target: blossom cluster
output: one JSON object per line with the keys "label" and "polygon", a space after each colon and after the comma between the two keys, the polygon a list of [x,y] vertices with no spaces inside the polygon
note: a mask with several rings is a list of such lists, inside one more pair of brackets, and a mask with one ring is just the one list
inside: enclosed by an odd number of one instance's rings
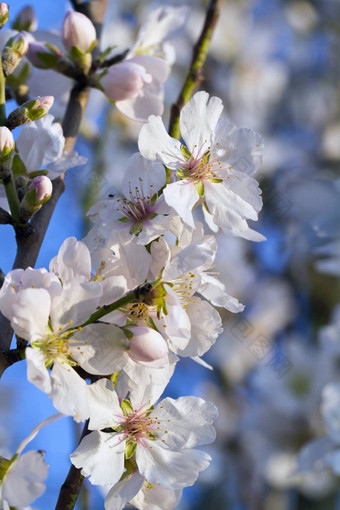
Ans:
{"label": "blossom cluster", "polygon": [[[223,101],[203,91],[197,92],[181,110],[179,121],[182,142],[168,134],[160,115],[163,110],[162,87],[169,74],[172,61],[170,47],[163,41],[185,21],[186,9],[160,8],[152,14],[133,47],[120,61],[100,72],[93,61],[96,33],[91,21],[81,13],[69,12],[64,19],[61,39],[64,51],[49,43],[32,40],[20,54],[17,48],[26,44],[26,35],[16,35],[8,47],[40,69],[53,69],[75,79],[88,80],[87,85],[101,90],[127,116],[144,122],[138,138],[138,150],[126,163],[121,186],[90,208],[88,215],[93,225],[84,239],[66,238],[47,269],[17,268],[7,273],[0,290],[0,311],[9,321],[27,364],[27,379],[50,397],[56,410],[78,422],[88,421],[87,432],[70,457],[74,466],[94,484],[104,487],[106,510],[121,510],[129,502],[137,508],[171,510],[177,506],[184,488],[193,484],[211,460],[209,455],[195,447],[214,442],[217,410],[214,404],[199,397],[160,398],[182,357],[188,357],[208,368],[208,364],[202,359],[223,331],[220,313],[223,308],[234,314],[245,308],[229,291],[214,271],[218,231],[233,237],[259,242],[266,238],[248,225],[248,221],[256,221],[262,206],[261,192],[255,175],[262,161],[263,141],[259,134],[250,129],[238,128],[222,117]],[[52,194],[46,174],[53,178],[86,161],[75,152],[65,152],[65,140],[61,128],[47,112],[45,102],[38,99],[26,104],[7,125],[0,128],[1,176],[4,186],[2,208],[10,211],[16,228],[28,222]],[[18,502],[10,481],[23,459],[20,448],[12,459],[0,464],[1,497],[6,505],[29,504],[41,491],[45,470],[35,458],[21,470],[30,470],[32,479],[24,498]],[[14,167],[20,167],[25,189],[21,196],[7,185]],[[11,129],[27,122],[14,143]],[[162,28],[152,34],[154,25]],[[18,218],[14,213],[19,202]],[[40,118],[33,117],[38,108]]]}

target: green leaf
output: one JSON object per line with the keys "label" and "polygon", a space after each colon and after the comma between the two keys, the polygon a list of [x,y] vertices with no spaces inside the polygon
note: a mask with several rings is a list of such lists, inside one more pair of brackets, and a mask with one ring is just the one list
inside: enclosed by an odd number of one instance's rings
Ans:
{"label": "green leaf", "polygon": [[71,50],[70,54],[74,60],[75,58],[76,62],[78,59],[83,59],[81,58],[85,55],[78,47],[74,46],[73,46]]}
{"label": "green leaf", "polygon": [[27,175],[27,171],[25,166],[20,157],[18,154],[15,154],[13,158],[12,165],[12,170],[15,178],[22,175],[25,176]]}
{"label": "green leaf", "polygon": [[91,53],[94,49],[96,45],[96,40],[94,40],[88,49],[86,53]]}
{"label": "green leaf", "polygon": [[42,170],[38,170],[30,172],[28,175],[29,178],[32,179],[38,176],[43,176],[41,175],[47,176],[49,172],[48,171],[47,169],[40,169]]}

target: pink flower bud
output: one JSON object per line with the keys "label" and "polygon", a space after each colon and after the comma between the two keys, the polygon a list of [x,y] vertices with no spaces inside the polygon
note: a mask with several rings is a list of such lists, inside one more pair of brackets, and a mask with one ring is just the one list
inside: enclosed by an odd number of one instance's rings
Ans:
{"label": "pink flower bud", "polygon": [[[39,96],[34,99],[37,101],[33,108],[34,110],[43,109],[44,111],[41,116],[45,115],[48,113],[54,102],[54,97],[52,96]],[[34,119],[32,120],[37,120],[35,119]]]}
{"label": "pink flower bud", "polygon": [[22,8],[18,15],[13,24],[13,28],[19,30],[19,31],[23,30],[31,32],[37,30],[38,24],[34,9],[30,6],[25,6],[27,7]]}
{"label": "pink flower bud", "polygon": [[29,44],[31,36],[28,33],[23,31],[14,36],[12,46],[18,54],[19,58],[20,57],[24,56],[27,52],[29,48]]}
{"label": "pink flower bud", "polygon": [[8,6],[6,3],[2,2],[0,2],[0,28],[2,28],[4,26],[8,19]]}
{"label": "pink flower bud", "polygon": [[85,54],[90,50],[96,39],[96,32],[93,24],[88,17],[83,14],[73,11],[69,11],[64,18],[62,29],[62,38],[64,46],[70,54],[72,52],[72,48],[75,47]]}
{"label": "pink flower bud", "polygon": [[165,367],[168,362],[168,347],[163,337],[159,333],[152,329],[147,327],[133,326],[128,328],[134,336],[130,340],[128,353],[131,359],[138,363],[159,368]]}
{"label": "pink flower bud", "polygon": [[7,152],[7,154],[13,150],[15,145],[12,133],[11,132],[7,127],[1,125],[0,130],[0,151],[1,155],[6,155]]}
{"label": "pink flower bud", "polygon": [[113,101],[121,101],[127,99],[131,99],[137,96],[145,83],[151,83],[152,79],[151,75],[147,73],[143,67],[134,63],[124,62],[110,67],[105,75],[101,78],[100,83],[104,90],[106,96]]}
{"label": "pink flower bud", "polygon": [[37,191],[36,200],[37,204],[38,204],[47,200],[52,194],[53,188],[51,180],[46,176],[39,176],[34,178],[31,182],[29,186],[29,191],[31,191],[35,189]]}

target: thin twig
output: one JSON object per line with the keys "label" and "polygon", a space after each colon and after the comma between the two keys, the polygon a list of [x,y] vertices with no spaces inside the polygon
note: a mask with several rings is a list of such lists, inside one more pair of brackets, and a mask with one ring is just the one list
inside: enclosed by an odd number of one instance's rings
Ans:
{"label": "thin twig", "polygon": [[168,131],[170,136],[179,139],[180,135],[179,121],[180,113],[183,107],[190,99],[203,80],[203,69],[207,56],[211,39],[219,17],[222,3],[222,0],[211,0],[207,9],[204,25],[198,40],[193,49],[193,53],[190,68],[185,82],[176,102],[172,105],[170,115],[169,127]]}
{"label": "thin twig", "polygon": [[[71,465],[70,469],[64,482],[61,488],[55,510],[71,510],[74,508],[84,479],[84,477],[81,473],[81,469],[76,468],[74,465]],[[84,426],[79,442],[89,433],[88,426],[89,420],[87,420]]]}

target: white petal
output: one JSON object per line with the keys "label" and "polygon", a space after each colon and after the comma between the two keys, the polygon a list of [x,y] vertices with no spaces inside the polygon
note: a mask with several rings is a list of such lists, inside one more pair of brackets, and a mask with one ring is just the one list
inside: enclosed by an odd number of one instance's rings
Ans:
{"label": "white petal", "polygon": [[168,167],[176,170],[186,162],[181,152],[181,143],[177,140],[169,136],[162,121],[161,117],[152,116],[148,118],[148,123],[143,126],[139,135],[138,145],[140,153],[147,159],[154,161],[160,161]]}
{"label": "white petal", "polygon": [[59,158],[64,147],[65,140],[63,136],[62,129],[59,123],[52,123],[54,117],[48,114],[43,118],[28,125],[22,128],[16,143],[20,156],[24,163],[28,172],[34,171],[51,162]]}
{"label": "white petal", "polygon": [[170,68],[166,61],[160,58],[150,55],[138,55],[133,57],[126,60],[126,62],[131,63],[131,62],[142,66],[146,71],[146,72],[152,76],[152,85],[157,87],[164,84],[168,77],[170,72]]}
{"label": "white petal", "polygon": [[209,242],[202,242],[189,245],[178,253],[165,269],[162,277],[164,281],[172,281],[187,273],[203,266],[203,269],[211,267],[215,259],[216,251]]}
{"label": "white petal", "polygon": [[83,342],[87,341],[94,349],[94,354],[90,357],[82,358],[81,355],[75,355],[75,358],[79,363],[83,369],[92,374],[109,375],[122,369],[126,362],[128,345],[128,341],[122,330],[114,325],[108,324],[94,324],[86,327],[76,334],[78,340]]}
{"label": "white petal", "polygon": [[118,110],[129,118],[138,122],[146,122],[150,115],[162,115],[164,108],[163,102],[159,95],[159,94],[146,88],[141,91],[139,95],[134,98],[115,102]]}
{"label": "white petal", "polygon": [[226,119],[222,119],[218,122],[215,134],[215,140],[212,148],[211,155],[213,159],[217,158],[231,166],[233,170],[251,175],[257,170],[262,162],[263,151],[264,147],[262,137],[253,130],[244,128],[237,128]]}
{"label": "white petal", "polygon": [[182,494],[182,490],[172,491],[174,490],[166,489],[159,484],[155,485],[151,485],[146,481],[139,493],[132,499],[131,503],[141,510],[173,510],[178,504],[181,498]]}
{"label": "white petal", "polygon": [[99,432],[95,431],[84,437],[77,449],[70,456],[72,463],[78,468],[82,468],[82,475],[90,477],[91,484],[100,485],[104,485],[111,486],[118,482],[124,471],[125,440],[122,434]]}
{"label": "white petal", "polygon": [[36,348],[27,347],[25,352],[27,363],[27,377],[30,382],[36,386],[42,391],[48,394],[50,393],[52,387],[51,386],[50,376],[48,371],[45,365],[45,356],[41,350]]}
{"label": "white petal", "polygon": [[215,440],[216,434],[212,424],[217,417],[218,413],[216,406],[211,402],[206,401],[200,398],[191,396],[187,397],[181,397],[175,400],[170,398],[166,398],[159,403],[151,414],[160,424],[160,430],[157,436],[161,438],[167,448],[173,450],[179,450],[211,443]]}
{"label": "white petal", "polygon": [[44,462],[40,453],[36,451],[29,451],[20,456],[14,463],[6,475],[2,487],[2,496],[12,507],[23,507],[31,503],[43,493],[46,487],[43,481],[47,476],[48,468]]}
{"label": "white petal", "polygon": [[86,420],[89,416],[89,410],[87,400],[87,386],[84,380],[68,365],[62,363],[56,362],[52,368],[51,375],[52,390],[49,396],[52,398],[54,407],[65,415],[72,416],[74,420],[78,422]]}
{"label": "white petal", "polygon": [[160,163],[156,162],[152,162],[142,157],[141,153],[136,153],[129,158],[129,159],[124,172],[124,177],[122,187],[122,191],[127,199],[131,200],[131,191],[134,196],[136,189],[141,190],[141,195],[150,198],[164,186],[166,181],[166,176],[164,166]]}
{"label": "white petal", "polygon": [[186,311],[191,322],[191,338],[185,349],[176,351],[179,356],[201,356],[206,353],[215,342],[217,338],[223,331],[221,318],[216,310],[207,302],[196,297],[192,302],[188,304]]}
{"label": "white petal", "polygon": [[180,114],[180,128],[181,134],[190,152],[198,159],[212,146],[212,137],[223,108],[222,100],[216,96],[209,99],[209,93],[202,91],[196,93],[191,99],[183,108]]}
{"label": "white petal", "polygon": [[70,237],[64,241],[57,256],[57,264],[50,265],[50,271],[52,271],[60,277],[63,282],[71,280],[77,277],[82,277],[86,280],[90,280],[91,276],[91,259],[89,251],[86,245],[82,241],[77,241],[75,237]]}
{"label": "white petal", "polygon": [[63,290],[61,294],[53,298],[52,303],[51,316],[52,326],[55,332],[61,327],[77,326],[85,322],[97,308],[102,292],[102,288],[99,282],[88,282],[78,278],[64,283]]}
{"label": "white petal", "polygon": [[166,488],[176,490],[192,485],[196,481],[199,472],[207,468],[211,459],[209,455],[202,451],[191,449],[185,449],[177,452],[162,448],[157,441],[151,441],[145,440],[145,445],[137,444],[136,453],[136,460],[140,473],[143,474],[150,484],[155,484],[159,483]]}
{"label": "white petal", "polygon": [[33,341],[45,336],[50,312],[51,302],[51,298],[49,292],[44,289],[21,289],[17,294],[16,301],[12,306],[12,317],[10,317],[12,327],[17,335],[29,341]]}
{"label": "white petal", "polygon": [[244,310],[244,306],[235,298],[227,294],[224,284],[218,280],[213,276],[209,275],[205,273],[201,273],[201,285],[199,289],[199,293],[205,298],[209,301],[215,306],[223,307],[230,311],[234,313],[240,312]]}
{"label": "white petal", "polygon": [[122,510],[126,505],[140,490],[144,483],[144,477],[140,475],[137,471],[131,475],[126,477],[111,488],[107,495],[105,499],[105,510]]}
{"label": "white petal", "polygon": [[92,430],[100,430],[109,427],[116,426],[125,422],[126,420],[123,415],[116,392],[113,389],[113,385],[111,381],[107,379],[100,379],[100,380],[88,386],[88,403],[90,411],[90,419],[89,428]]}
{"label": "white petal", "polygon": [[58,177],[69,169],[76,167],[81,166],[87,163],[87,158],[80,156],[75,150],[70,152],[65,152],[56,160],[52,163],[49,163],[47,167],[48,171],[48,176],[50,179],[54,179]]}
{"label": "white petal", "polygon": [[182,180],[167,185],[163,192],[167,204],[173,208],[186,224],[195,229],[195,225],[192,214],[192,209],[199,199],[199,195],[192,181],[190,180]]}

